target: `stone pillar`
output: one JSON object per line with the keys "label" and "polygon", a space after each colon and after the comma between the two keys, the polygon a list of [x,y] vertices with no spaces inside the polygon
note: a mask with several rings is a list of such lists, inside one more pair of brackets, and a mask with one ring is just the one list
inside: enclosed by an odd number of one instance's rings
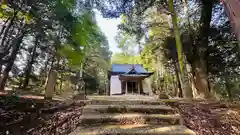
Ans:
{"label": "stone pillar", "polygon": [[52,99],[56,83],[57,75],[56,71],[52,70],[53,71],[50,71],[48,78],[46,87],[45,92],[45,97],[43,98],[48,99]]}
{"label": "stone pillar", "polygon": [[140,95],[141,94],[140,91],[140,81],[137,81],[138,89],[138,94]]}

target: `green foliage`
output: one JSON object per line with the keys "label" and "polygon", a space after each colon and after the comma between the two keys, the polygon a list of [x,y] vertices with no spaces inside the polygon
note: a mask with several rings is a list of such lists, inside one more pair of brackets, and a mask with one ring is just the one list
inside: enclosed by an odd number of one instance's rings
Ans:
{"label": "green foliage", "polygon": [[66,57],[68,60],[71,66],[78,66],[82,63],[83,59],[83,54],[81,53],[83,53],[80,49],[76,50],[75,49],[70,46],[72,45],[65,45],[59,50],[61,51],[59,51],[61,55]]}
{"label": "green foliage", "polygon": [[90,46],[98,46],[102,41],[102,35],[100,30],[96,24],[95,20],[94,19],[94,14],[89,10],[83,10],[82,13],[78,14],[74,14],[75,6],[76,1],[72,0],[73,1],[57,1],[56,6],[55,12],[57,16],[55,17],[63,24],[63,28],[64,28],[69,31],[69,35],[66,38],[66,42],[62,43],[60,47],[59,53],[63,56],[67,58],[71,67],[76,67],[80,68],[81,63],[83,63]]}
{"label": "green foliage", "polygon": [[1,3],[0,10],[0,18],[3,19],[1,18],[6,18],[8,16],[13,12],[11,8],[10,9],[6,3]]}
{"label": "green foliage", "polygon": [[118,64],[140,64],[142,63],[139,55],[131,55],[123,53],[114,53],[111,59],[111,63]]}
{"label": "green foliage", "polygon": [[[96,88],[100,86],[101,80],[107,80],[107,71],[109,68],[109,63],[111,54],[106,36],[101,32],[100,28],[96,25],[95,15],[92,9],[92,5],[88,1],[80,0],[55,0],[49,1],[43,0],[45,1],[16,1],[1,3],[0,12],[1,19],[5,27],[0,35],[1,39],[5,33],[6,37],[6,41],[4,41],[4,45],[10,45],[5,47],[11,50],[13,41],[17,38],[22,31],[27,32],[24,36],[23,41],[19,50],[19,55],[15,58],[16,62],[12,68],[14,70],[12,78],[17,78],[19,83],[23,83],[23,80],[27,80],[27,77],[23,78],[28,70],[29,71],[39,78],[41,87],[45,84],[50,69],[58,71],[58,78],[56,88],[60,94],[63,89],[67,89],[68,85],[73,84],[75,85],[79,78],[77,74],[79,70],[84,72],[84,75],[89,74],[91,80],[89,84]],[[37,53],[33,54],[33,46],[36,46]],[[5,55],[10,56],[11,51],[5,51],[10,53]],[[33,80],[31,74],[28,79]],[[8,26],[12,20],[12,23],[8,29]],[[70,76],[76,78],[71,80]],[[16,13],[16,17],[12,16]],[[92,83],[93,79],[96,83]],[[22,79],[20,81],[20,75]]]}
{"label": "green foliage", "polygon": [[129,38],[129,35],[125,35],[125,37],[120,41],[119,46],[120,48],[124,48],[122,47],[126,46],[126,43]]}

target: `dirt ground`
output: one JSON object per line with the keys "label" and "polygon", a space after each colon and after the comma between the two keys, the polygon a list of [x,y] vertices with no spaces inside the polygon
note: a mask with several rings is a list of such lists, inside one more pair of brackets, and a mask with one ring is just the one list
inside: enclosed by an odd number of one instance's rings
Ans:
{"label": "dirt ground", "polygon": [[240,105],[239,103],[235,103],[209,102],[196,102],[192,103],[178,103],[176,106],[181,114],[183,116],[185,125],[189,128],[194,131],[199,135],[240,135]]}
{"label": "dirt ground", "polygon": [[7,135],[5,134],[12,135],[47,135],[51,134],[60,135],[64,135],[72,131],[79,123],[79,119],[81,115],[82,111],[82,106],[84,106],[84,102],[72,101],[67,103],[66,101],[47,101],[40,98],[32,97],[30,96],[26,97],[10,96],[4,95],[0,95],[0,135]]}

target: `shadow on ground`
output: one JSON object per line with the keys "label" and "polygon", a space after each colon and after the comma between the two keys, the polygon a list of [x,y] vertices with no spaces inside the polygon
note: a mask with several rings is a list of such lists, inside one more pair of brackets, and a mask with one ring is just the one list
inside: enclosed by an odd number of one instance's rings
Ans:
{"label": "shadow on ground", "polygon": [[18,135],[37,134],[35,135],[44,134],[65,134],[71,132],[78,124],[79,119],[82,112],[82,106],[84,106],[83,102],[72,101],[67,103],[65,101],[53,100],[49,101],[45,100],[41,97],[37,96],[15,96],[11,95],[1,94],[0,97],[0,134],[4,134],[8,133],[12,135]]}

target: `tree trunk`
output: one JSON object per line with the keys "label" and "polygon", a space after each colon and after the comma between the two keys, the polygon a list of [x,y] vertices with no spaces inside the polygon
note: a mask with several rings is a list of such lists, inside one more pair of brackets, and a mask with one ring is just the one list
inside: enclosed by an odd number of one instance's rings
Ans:
{"label": "tree trunk", "polygon": [[51,59],[51,57],[47,57],[46,61],[45,61],[43,70],[41,72],[42,75],[41,78],[42,76],[41,81],[41,85],[44,86],[45,86],[46,82],[45,84],[47,76],[48,74],[47,75],[48,71],[48,64]]}
{"label": "tree trunk", "polygon": [[5,38],[7,39],[3,39],[4,38],[3,36],[2,40],[3,45],[0,46],[0,64],[6,63],[7,60],[4,60],[4,57],[8,55],[10,52],[10,50],[12,46],[10,45],[14,44],[10,42],[15,41],[13,40],[17,38],[16,37],[14,38],[10,37],[12,36],[8,36],[8,38],[6,38],[7,36],[8,35],[14,35],[14,33],[13,33],[16,29],[13,27],[9,27],[8,32],[7,34],[4,34]]}
{"label": "tree trunk", "polygon": [[5,29],[3,37],[1,41],[0,46],[4,46],[5,39],[6,39],[8,34],[10,34],[8,32],[11,27],[12,26],[15,19],[17,15],[18,11],[15,11],[12,17],[13,18],[11,18],[9,23]]}
{"label": "tree trunk", "polygon": [[173,92],[172,96],[175,97],[177,97],[178,87],[178,83],[176,79],[176,82],[174,78],[173,87]]}
{"label": "tree trunk", "polygon": [[0,63],[0,77],[2,74],[2,65]]}
{"label": "tree trunk", "polygon": [[0,90],[3,91],[4,91],[5,86],[9,75],[10,70],[11,70],[15,60],[18,52],[20,48],[20,46],[22,42],[23,38],[25,34],[23,32],[16,40],[13,44],[13,49],[8,62],[4,70],[0,79]]}
{"label": "tree trunk", "polygon": [[176,76],[177,82],[177,87],[178,85],[177,89],[179,89],[175,91],[177,91],[176,94],[177,97],[183,97],[183,96],[182,92],[183,94],[182,83],[180,76],[179,75],[179,70],[178,72],[179,69],[176,62],[174,62],[174,68]]}
{"label": "tree trunk", "polygon": [[[174,31],[174,33],[176,44],[177,51],[178,57],[179,67],[180,71],[180,75],[179,77],[182,85],[184,82],[185,87],[183,92],[184,98],[188,98],[191,99],[192,97],[192,90],[190,89],[188,80],[185,59],[185,55],[182,48],[182,43],[181,41],[179,27],[178,29],[177,15],[175,11],[174,4],[174,0],[169,0],[168,3],[171,14],[173,27]],[[182,89],[183,90],[183,86]]]}
{"label": "tree trunk", "polygon": [[223,4],[224,7],[226,11],[230,21],[232,28],[235,33],[236,37],[238,40],[239,41],[238,46],[238,55],[240,60],[240,13],[239,15],[240,9],[240,1],[238,0],[222,0]]}
{"label": "tree trunk", "polygon": [[[47,70],[44,72],[47,72],[46,78],[44,84],[45,88],[47,86],[49,75],[54,65],[55,57],[53,55],[51,62],[50,67],[48,71]],[[49,59],[50,61],[50,58]]]}
{"label": "tree trunk", "polygon": [[84,63],[83,61],[80,66],[80,83],[79,81],[80,85],[80,90],[83,91],[84,91],[84,95],[86,96],[87,94],[86,90],[86,86],[84,85],[86,85],[84,80],[83,77]]}
{"label": "tree trunk", "polygon": [[231,88],[231,84],[228,77],[227,73],[224,73],[224,77],[226,89],[228,94],[229,100],[232,101],[232,95]]}
{"label": "tree trunk", "polygon": [[36,50],[38,46],[38,38],[39,40],[38,34],[35,39],[35,44],[33,48],[31,58],[29,62],[28,63],[27,68],[25,74],[25,79],[23,85],[22,89],[23,87],[24,89],[28,86],[30,77],[32,70],[32,69],[36,55]]}
{"label": "tree trunk", "polygon": [[159,91],[159,77],[160,79],[159,71],[160,73],[159,68],[159,57],[157,57],[157,68],[156,77],[157,75],[156,80],[157,80],[156,85],[157,87],[156,88],[157,90],[155,91]]}
{"label": "tree trunk", "polygon": [[208,85],[208,75],[206,71],[206,61],[195,61],[195,63],[193,63],[193,69],[194,83],[196,87],[196,90],[198,91],[194,92],[198,95],[195,95],[195,97],[208,98],[210,97],[210,93]]}
{"label": "tree trunk", "polygon": [[62,91],[63,85],[63,76],[61,72],[60,75],[60,89],[59,87],[60,91]]}
{"label": "tree trunk", "polygon": [[200,50],[200,51],[196,53],[195,52],[192,54],[195,54],[194,58],[195,58],[192,64],[192,66],[193,74],[197,92],[198,96],[205,98],[210,98],[211,96],[211,95],[208,84],[209,84],[208,81],[207,62],[207,56],[208,40],[210,25],[212,15],[212,11],[213,5],[212,1],[206,0],[202,0],[202,9],[200,21],[200,28],[199,41],[199,45],[200,45],[198,50]]}
{"label": "tree trunk", "polygon": [[8,18],[4,23],[0,31],[0,38],[3,33],[5,29],[7,24],[11,17],[8,17]]}

